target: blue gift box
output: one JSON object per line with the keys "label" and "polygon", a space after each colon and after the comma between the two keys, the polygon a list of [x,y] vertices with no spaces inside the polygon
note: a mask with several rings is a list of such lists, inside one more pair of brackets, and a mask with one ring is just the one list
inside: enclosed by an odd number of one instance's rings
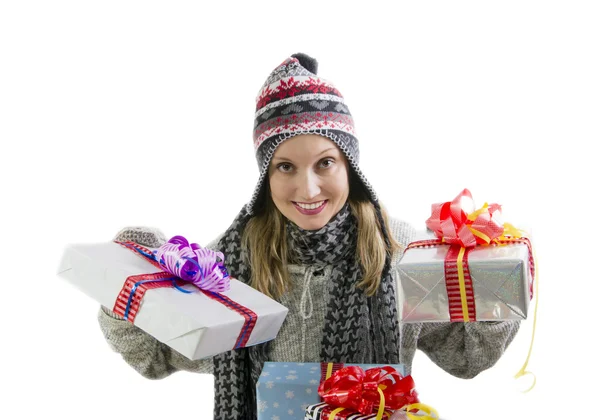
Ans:
{"label": "blue gift box", "polygon": [[[258,420],[304,420],[306,409],[309,405],[316,404],[321,402],[318,392],[321,375],[321,363],[270,362],[266,362],[256,386]],[[348,363],[343,366],[359,366],[365,370],[374,367],[381,367],[386,365]],[[405,376],[405,365],[390,365],[402,375]]]}

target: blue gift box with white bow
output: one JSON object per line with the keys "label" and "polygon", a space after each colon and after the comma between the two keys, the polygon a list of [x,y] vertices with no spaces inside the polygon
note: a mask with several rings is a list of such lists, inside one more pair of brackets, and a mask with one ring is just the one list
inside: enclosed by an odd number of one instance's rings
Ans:
{"label": "blue gift box with white bow", "polygon": [[[258,420],[304,420],[306,408],[310,405],[322,402],[318,393],[318,389],[322,375],[321,363],[270,362],[266,362],[256,386],[257,402],[257,414]],[[359,366],[364,369],[386,366],[378,364],[360,364],[348,363],[343,366]],[[405,366],[389,364],[402,375],[405,376]]]}

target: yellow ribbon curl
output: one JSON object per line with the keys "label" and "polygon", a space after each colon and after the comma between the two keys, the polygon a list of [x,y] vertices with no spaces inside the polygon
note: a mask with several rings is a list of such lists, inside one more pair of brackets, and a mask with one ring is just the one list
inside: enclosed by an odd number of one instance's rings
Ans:
{"label": "yellow ribbon curl", "polygon": [[538,275],[539,267],[536,256],[534,250],[532,250],[534,258],[535,270],[534,287],[535,299],[535,303],[532,334],[528,353],[525,361],[523,365],[519,371],[515,374],[514,378],[517,379],[528,374],[533,376],[533,382],[531,386],[527,389],[521,392],[526,393],[535,387],[536,383],[536,376],[531,372],[526,370],[527,366],[529,362],[532,351],[534,340],[537,319],[537,315],[539,296],[539,284]]}
{"label": "yellow ribbon curl", "polygon": [[[416,403],[409,405],[405,408],[407,416],[410,420],[438,420],[439,416],[438,412],[433,408],[425,404],[419,403]],[[424,416],[418,416],[409,412],[414,409],[419,409],[427,414]]]}
{"label": "yellow ribbon curl", "polygon": [[[537,314],[539,298],[539,279],[538,275],[539,267],[535,251],[532,247],[535,268],[534,283],[535,303],[531,341],[526,359],[520,370],[515,374],[514,378],[517,379],[528,374],[533,376],[533,382],[531,386],[523,392],[527,393],[536,386],[536,376],[531,372],[526,370],[528,364],[531,356],[534,341],[537,319]],[[509,223],[503,223],[504,231],[501,236],[492,240],[486,235],[470,227],[469,228],[474,235],[486,241],[486,243],[502,241],[509,241],[514,238],[520,238],[527,236],[526,232],[516,227]],[[464,320],[468,322],[468,317],[466,295],[463,295],[464,281],[464,276],[462,264],[463,248],[459,254],[458,263],[459,284],[461,288],[461,300]],[[476,210],[467,216],[469,220],[473,221],[482,213],[487,210],[488,204],[486,202],[480,209]]]}

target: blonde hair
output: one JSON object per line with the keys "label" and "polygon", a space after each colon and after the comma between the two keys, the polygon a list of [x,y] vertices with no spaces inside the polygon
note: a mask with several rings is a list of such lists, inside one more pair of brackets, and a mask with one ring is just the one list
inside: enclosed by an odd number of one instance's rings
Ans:
{"label": "blonde hair", "polygon": [[[282,213],[278,210],[271,198],[268,179],[266,182],[264,193],[262,197],[263,206],[256,215],[249,220],[242,235],[242,246],[247,252],[252,273],[250,281],[250,285],[267,296],[277,299],[288,289],[290,282],[287,266],[290,256],[288,250],[286,236],[286,220]],[[356,252],[356,257],[359,261],[362,269],[363,278],[356,286],[364,289],[366,296],[372,296],[378,290],[387,254],[391,255],[401,247],[389,232],[389,218],[384,208],[380,205],[382,217],[385,223],[390,246],[386,245],[375,207],[352,171],[350,178],[350,192],[348,200],[352,214],[358,220],[358,234]]]}

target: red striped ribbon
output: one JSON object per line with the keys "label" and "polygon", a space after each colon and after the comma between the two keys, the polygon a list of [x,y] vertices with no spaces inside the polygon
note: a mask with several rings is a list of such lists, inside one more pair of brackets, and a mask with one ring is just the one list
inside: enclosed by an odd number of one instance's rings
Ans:
{"label": "red striped ribbon", "polygon": [[476,315],[475,304],[472,280],[470,274],[468,263],[468,254],[472,248],[465,248],[462,264],[468,316],[468,320],[464,318],[459,282],[457,261],[459,257],[459,253],[461,249],[461,245],[451,245],[446,254],[444,263],[445,277],[448,300],[450,318],[451,322],[459,322],[476,321]]}
{"label": "red striped ribbon", "polygon": [[322,362],[321,365],[321,375],[320,382],[324,382],[327,378],[328,379],[327,375],[328,371],[328,365],[330,365],[331,364],[332,368],[330,373],[331,375],[337,371],[344,367],[344,363],[329,363]]}
{"label": "red striped ribbon", "polygon": [[206,296],[224,305],[244,317],[244,323],[235,344],[234,349],[240,348],[246,346],[252,331],[256,324],[257,316],[255,312],[248,308],[234,301],[222,294],[217,292],[207,291],[200,289]]}
{"label": "red striped ribbon", "polygon": [[[129,300],[133,287],[137,282],[149,280],[156,280],[156,282],[151,281],[144,283],[138,285],[131,300],[127,320],[133,323],[144,295],[147,290],[159,288],[173,287],[173,281],[159,281],[161,280],[174,277],[174,275],[165,271],[154,273],[129,276],[126,280],[117,298],[112,311],[124,318],[125,316],[125,309]],[[253,330],[256,324],[257,316],[255,312],[220,293],[199,289],[206,296],[222,304],[231,310],[235,311],[244,318],[244,322],[235,344],[234,349],[246,346]],[[128,241],[121,242],[115,241],[117,243],[137,254],[156,267],[162,270],[163,268],[158,262],[144,255],[152,255],[152,251],[138,244]],[[177,278],[176,283],[179,286],[185,285],[187,282]]]}
{"label": "red striped ribbon", "polygon": [[[137,275],[129,276],[126,280],[121,290],[118,295],[113,308],[113,312],[124,318],[126,309],[132,290],[137,282],[149,280],[149,282],[140,284],[135,288],[134,294],[131,300],[127,316],[127,320],[133,324],[145,293],[149,290],[159,288],[172,287],[172,281],[158,281],[170,278],[174,276],[167,272],[157,272],[159,273]],[[177,279],[178,286],[182,286],[186,283]],[[155,279],[156,282],[150,281]]]}
{"label": "red striped ribbon", "polygon": [[[322,383],[329,378],[330,375],[332,375],[336,372],[344,367],[344,363],[331,363],[333,362],[328,363],[322,362],[320,366],[321,368],[321,372],[320,383]],[[331,371],[329,372],[329,366],[331,366]],[[320,397],[320,400],[323,401],[323,397]]]}

